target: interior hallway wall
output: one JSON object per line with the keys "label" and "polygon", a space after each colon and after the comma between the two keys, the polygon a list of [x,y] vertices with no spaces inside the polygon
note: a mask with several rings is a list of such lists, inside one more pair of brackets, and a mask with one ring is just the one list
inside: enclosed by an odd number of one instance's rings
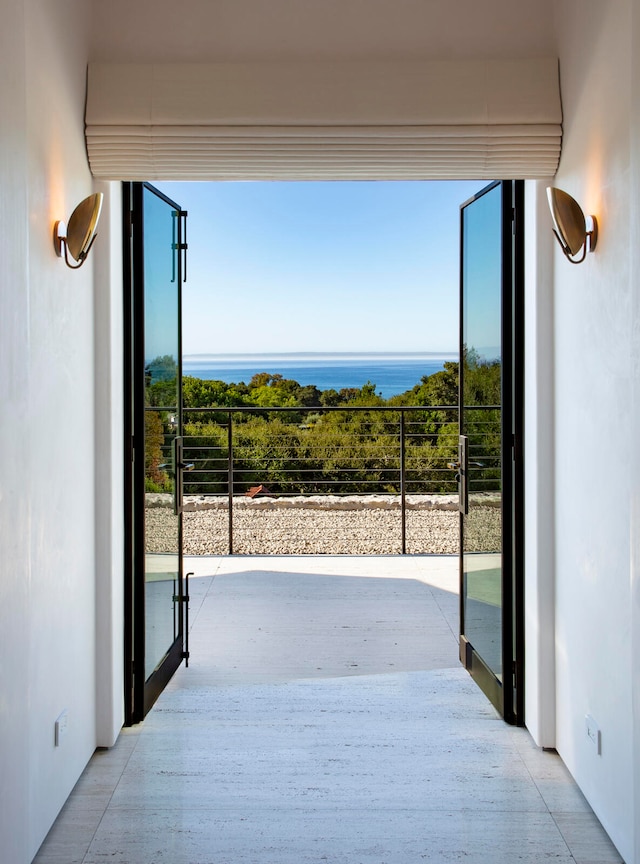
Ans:
{"label": "interior hallway wall", "polygon": [[[632,17],[630,0],[557,0],[556,19],[564,111],[563,153],[555,184],[574,196],[586,212],[597,214],[601,225],[597,251],[578,267],[570,264],[556,247],[554,266],[554,396],[556,592],[556,663],[557,749],[626,861],[631,863],[639,821],[634,809],[634,743],[639,727],[633,723],[632,694],[637,687],[638,662],[632,660],[632,631],[638,620],[631,603],[631,551],[639,542],[640,525],[632,520],[635,485],[629,455],[636,449],[640,417],[633,414],[633,360],[637,350],[637,306],[632,289],[631,217],[638,210],[638,200],[631,197],[632,164],[637,165],[639,154],[630,150],[630,116],[637,118],[638,103],[631,98]],[[586,733],[585,715],[592,715],[602,731],[601,756]]]}
{"label": "interior hallway wall", "polygon": [[554,470],[553,405],[554,354],[553,347],[553,236],[549,228],[549,215],[546,197],[546,181],[525,181],[525,298],[524,303],[525,351],[524,461],[525,465],[524,537],[525,569],[525,723],[538,747],[556,747],[555,652]]}
{"label": "interior hallway wall", "polygon": [[24,0],[6,0],[3,4],[3,25],[0,29],[0,53],[4,71],[0,78],[0,110],[3,116],[12,118],[0,137],[0,255],[3,265],[0,289],[0,395],[4,412],[0,425],[0,658],[0,802],[0,846],[11,864],[27,861],[28,781],[26,769],[29,747],[23,728],[28,710],[29,645],[25,638],[25,627],[28,621],[29,581],[29,510],[24,468],[28,460],[28,396],[29,366],[27,360],[29,303],[27,289],[28,262],[27,258],[28,224],[26,137],[26,76],[24,50]]}
{"label": "interior hallway wall", "polygon": [[[3,0],[0,39],[2,45],[0,167],[1,208],[0,255],[3,265],[0,319],[0,382],[3,410],[0,445],[0,657],[0,722],[1,760],[0,853],[5,864],[28,864],[95,748],[95,519],[94,310],[92,261],[78,272],[69,271],[53,252],[52,229],[55,219],[67,219],[74,206],[93,189],[84,147],[83,115],[90,7],[82,0]],[[54,721],[66,709],[68,726],[60,747],[54,747]]]}
{"label": "interior hallway wall", "polygon": [[640,751],[640,485],[640,447],[637,442],[637,432],[640,428],[640,205],[640,109],[640,5],[640,0],[633,0],[631,30],[632,45],[631,94],[631,156],[630,189],[631,200],[637,206],[632,206],[630,234],[632,308],[631,315],[631,333],[632,351],[631,364],[632,386],[632,427],[636,434],[630,457],[631,491],[630,511],[631,539],[631,622],[632,630],[631,675],[633,739],[631,743],[633,756],[634,783],[632,804],[636,827],[633,862],[640,862]]}
{"label": "interior hallway wall", "polygon": [[123,339],[122,184],[117,182],[95,183],[95,191],[101,191],[104,196],[98,239],[92,251],[94,271],[95,445],[95,510],[96,564],[95,633],[96,655],[96,745],[106,747],[114,745],[124,720],[124,521],[125,507],[123,481],[124,426]]}

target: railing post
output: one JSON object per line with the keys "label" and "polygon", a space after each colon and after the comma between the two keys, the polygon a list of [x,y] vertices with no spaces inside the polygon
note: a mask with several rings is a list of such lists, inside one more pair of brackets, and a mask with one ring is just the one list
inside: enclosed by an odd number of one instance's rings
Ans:
{"label": "railing post", "polygon": [[232,420],[232,414],[230,410],[228,413],[228,554],[233,555],[233,496],[234,474],[233,445]]}
{"label": "railing post", "polygon": [[404,416],[405,412],[401,409],[400,414],[400,483],[401,505],[401,551],[403,555],[406,554],[406,496],[405,473],[405,429]]}

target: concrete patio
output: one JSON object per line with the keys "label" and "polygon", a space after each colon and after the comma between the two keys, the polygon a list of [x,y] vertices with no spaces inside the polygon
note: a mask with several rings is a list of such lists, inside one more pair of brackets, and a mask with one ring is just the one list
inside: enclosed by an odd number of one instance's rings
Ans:
{"label": "concrete patio", "polygon": [[601,864],[622,861],[557,754],[538,750],[526,730],[506,726],[457,661],[457,557],[391,557],[191,558],[185,562],[191,572],[191,657],[189,669],[182,666],[143,724],[123,731],[114,749],[96,752],[36,858],[37,864],[284,864],[328,861],[352,864],[405,864],[422,861],[474,864],[553,861]]}

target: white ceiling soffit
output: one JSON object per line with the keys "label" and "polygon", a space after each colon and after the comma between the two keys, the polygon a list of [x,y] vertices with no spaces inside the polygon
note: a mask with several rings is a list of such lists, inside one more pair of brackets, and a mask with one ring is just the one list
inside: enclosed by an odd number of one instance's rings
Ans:
{"label": "white ceiling soffit", "polygon": [[398,62],[295,62],[183,64],[93,64],[89,66],[86,117],[86,137],[91,170],[96,178],[115,180],[490,179],[499,178],[546,178],[555,175],[561,148],[561,109],[557,59],[519,60]]}

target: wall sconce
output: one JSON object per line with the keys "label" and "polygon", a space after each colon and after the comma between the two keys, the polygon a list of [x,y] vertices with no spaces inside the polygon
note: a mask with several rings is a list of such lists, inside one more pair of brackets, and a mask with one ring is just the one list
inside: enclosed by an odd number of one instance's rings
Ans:
{"label": "wall sconce", "polygon": [[[86,198],[76,207],[71,215],[67,224],[62,221],[56,221],[53,234],[55,251],[58,257],[64,256],[65,263],[72,269],[78,269],[82,266],[95,239],[103,200],[103,193],[96,193]],[[69,254],[78,264],[69,263]]]}
{"label": "wall sconce", "polygon": [[[585,216],[577,202],[568,193],[553,187],[547,187],[547,197],[554,225],[554,233],[565,255],[570,262],[576,264],[581,263],[585,259],[587,251],[593,252],[597,242],[598,225],[595,216]],[[582,249],[582,257],[576,260],[572,257],[578,254]]]}

